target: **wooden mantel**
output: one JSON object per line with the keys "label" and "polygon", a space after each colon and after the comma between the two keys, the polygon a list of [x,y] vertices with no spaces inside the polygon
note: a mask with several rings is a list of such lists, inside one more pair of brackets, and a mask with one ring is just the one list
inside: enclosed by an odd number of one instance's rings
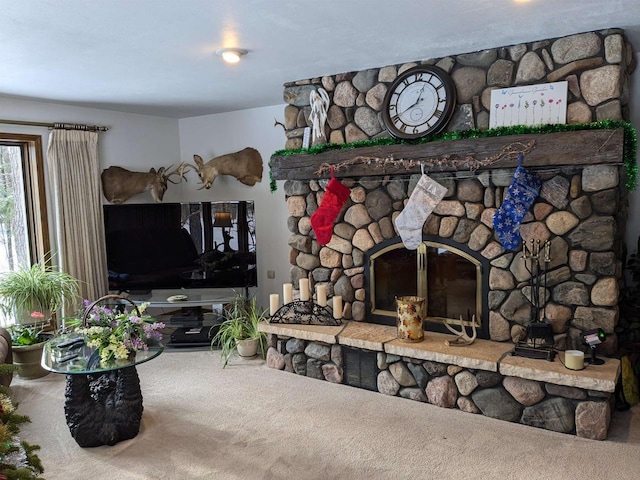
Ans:
{"label": "wooden mantel", "polygon": [[[533,148],[526,156],[524,165],[528,167],[563,166],[583,166],[597,164],[623,164],[623,149],[624,129],[587,130],[542,134],[529,134],[456,140],[438,141],[416,145],[389,145],[327,151],[317,154],[273,155],[270,161],[270,166],[273,178],[277,180],[303,180],[327,178],[327,174],[320,176],[315,172],[324,164],[334,165],[357,158],[408,160],[419,162],[448,159],[461,161],[468,157],[482,161],[500,154],[508,144],[519,144],[525,145],[532,141],[536,142]],[[409,169],[402,165],[388,165],[383,169],[373,167],[364,163],[356,163],[345,169],[341,169],[335,172],[336,177],[357,177],[419,173],[420,169],[419,164]],[[513,156],[482,167],[478,169],[513,168],[517,165],[517,159]],[[461,170],[445,162],[427,171],[431,172],[441,172]]]}

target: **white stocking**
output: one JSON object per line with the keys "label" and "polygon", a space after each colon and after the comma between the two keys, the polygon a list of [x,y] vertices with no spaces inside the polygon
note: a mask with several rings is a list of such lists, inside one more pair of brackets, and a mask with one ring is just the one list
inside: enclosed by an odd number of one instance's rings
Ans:
{"label": "white stocking", "polygon": [[395,223],[397,229],[405,247],[410,250],[416,250],[422,241],[422,231],[425,221],[447,192],[447,188],[432,179],[425,174],[423,174],[411,195],[407,204],[402,211],[396,218]]}

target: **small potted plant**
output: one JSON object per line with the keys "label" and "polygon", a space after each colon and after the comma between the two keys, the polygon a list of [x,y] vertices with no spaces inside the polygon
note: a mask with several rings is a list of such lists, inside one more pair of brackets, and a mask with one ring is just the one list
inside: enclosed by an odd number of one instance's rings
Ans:
{"label": "small potted plant", "polygon": [[56,332],[55,313],[66,302],[72,303],[78,299],[79,281],[74,277],[53,267],[49,262],[50,258],[45,258],[31,266],[3,274],[0,278],[0,306],[7,318],[13,318],[14,324],[8,328],[12,338],[12,347],[14,363],[19,366],[18,375],[23,378],[38,378],[49,373],[41,367],[40,363],[44,341],[51,337],[45,332]]}
{"label": "small potted plant", "polygon": [[255,298],[249,299],[241,295],[237,295],[232,303],[225,307],[224,315],[224,321],[217,327],[218,329],[211,342],[211,348],[220,347],[223,366],[227,365],[232,354],[237,350],[241,357],[250,358],[255,356],[259,352],[264,356],[266,335],[259,330],[259,324],[267,320],[268,316],[267,310],[259,306]]}

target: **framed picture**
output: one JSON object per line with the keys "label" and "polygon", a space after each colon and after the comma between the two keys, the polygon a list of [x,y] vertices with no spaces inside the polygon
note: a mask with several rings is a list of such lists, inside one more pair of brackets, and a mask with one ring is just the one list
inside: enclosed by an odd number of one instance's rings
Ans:
{"label": "framed picture", "polygon": [[505,126],[524,125],[559,124],[566,124],[567,98],[567,81],[523,86],[492,90],[491,95],[490,128]]}

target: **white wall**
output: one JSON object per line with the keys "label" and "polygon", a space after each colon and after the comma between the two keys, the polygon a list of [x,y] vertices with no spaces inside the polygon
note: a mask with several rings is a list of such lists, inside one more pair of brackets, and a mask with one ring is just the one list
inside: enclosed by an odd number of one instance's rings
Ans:
{"label": "white wall", "polygon": [[[287,228],[288,212],[284,196],[283,181],[278,182],[278,190],[274,193],[270,193],[269,160],[274,151],[282,149],[286,140],[282,127],[273,127],[275,118],[283,121],[284,105],[273,106],[183,119],[179,120],[181,161],[193,163],[193,154],[199,154],[205,162],[216,156],[238,151],[246,147],[253,147],[259,151],[263,160],[263,179],[253,187],[246,186],[230,176],[218,176],[210,190],[198,190],[197,176],[193,173],[188,174],[189,182],[179,185],[182,189],[182,201],[254,200],[255,204],[257,251],[258,286],[256,293],[257,302],[264,307],[269,307],[269,293],[279,293],[282,300],[282,284],[290,281],[289,249],[288,244],[290,233]],[[267,270],[275,270],[275,279],[267,279]]]}
{"label": "white wall", "polygon": [[[178,119],[124,113],[98,109],[70,106],[59,104],[26,100],[0,96],[0,118],[12,120],[49,123],[73,123],[106,126],[110,130],[99,134],[98,153],[102,169],[112,165],[127,166],[133,170],[177,164],[179,157]],[[42,137],[45,166],[45,183],[47,190],[48,217],[51,225],[50,232],[52,249],[55,244],[55,227],[52,223],[56,217],[51,213],[52,200],[49,191],[46,164],[46,153],[50,130],[46,127],[36,127],[6,124],[0,124],[0,132],[38,135]],[[139,202],[151,202],[152,198],[148,191],[134,198]],[[165,201],[172,201],[169,191],[165,197]]]}
{"label": "white wall", "polygon": [[[180,143],[177,119],[117,112],[106,110],[71,106],[18,99],[0,96],[0,118],[5,119],[40,122],[60,122],[107,126],[110,130],[99,135],[99,157],[103,168],[113,165],[136,167],[166,166],[179,161]],[[45,127],[31,127],[15,125],[0,124],[0,132],[42,135],[45,154],[50,131]],[[152,201],[148,192],[144,201]]]}
{"label": "white wall", "polygon": [[[287,221],[288,215],[284,198],[283,181],[278,182],[278,189],[273,195],[270,191],[268,162],[272,153],[283,147],[286,139],[281,127],[273,128],[274,118],[283,119],[284,105],[190,118],[180,120],[162,117],[132,114],[12,98],[0,96],[0,118],[23,121],[76,123],[108,126],[110,131],[99,134],[99,151],[101,168],[116,165],[139,171],[162,166],[176,165],[181,161],[193,162],[193,154],[199,154],[205,161],[215,156],[237,151],[248,146],[256,148],[262,154],[264,169],[262,182],[250,187],[243,185],[233,177],[219,176],[211,190],[198,190],[197,176],[192,172],[186,176],[190,181],[176,185],[170,185],[164,197],[164,202],[215,200],[251,200],[255,201],[258,269],[258,287],[256,294],[259,304],[268,306],[269,293],[281,293],[283,283],[290,281],[290,274]],[[49,131],[46,127],[34,127],[0,124],[0,132],[42,135],[45,160]],[[152,201],[150,193],[146,192],[132,198],[130,202],[143,203]],[[275,270],[275,279],[267,279],[267,270]]]}

